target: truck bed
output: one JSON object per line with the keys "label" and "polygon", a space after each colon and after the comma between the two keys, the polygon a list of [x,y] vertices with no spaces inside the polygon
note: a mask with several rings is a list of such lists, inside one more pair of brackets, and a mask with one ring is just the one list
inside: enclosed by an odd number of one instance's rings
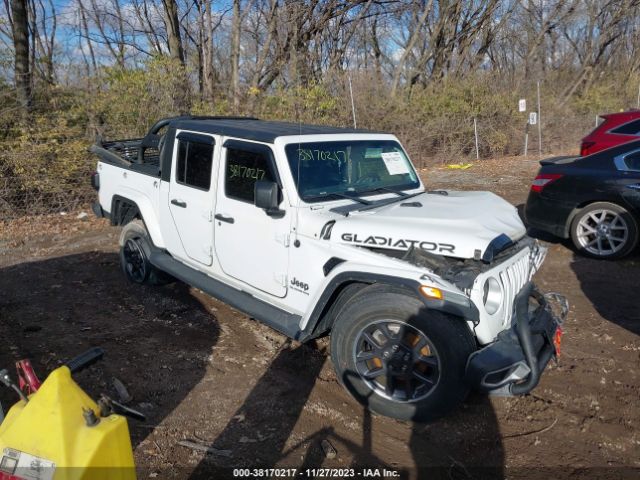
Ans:
{"label": "truck bed", "polygon": [[118,140],[105,142],[98,140],[90,149],[90,151],[100,157],[101,161],[115,165],[123,168],[127,168],[147,175],[160,176],[160,153],[157,148],[149,147],[144,147],[142,158],[139,158],[139,153],[143,143],[144,138]]}

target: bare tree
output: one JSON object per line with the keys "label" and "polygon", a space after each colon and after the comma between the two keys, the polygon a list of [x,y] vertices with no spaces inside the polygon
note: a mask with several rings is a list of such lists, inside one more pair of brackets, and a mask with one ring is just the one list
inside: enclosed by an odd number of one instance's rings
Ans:
{"label": "bare tree", "polygon": [[231,73],[232,77],[231,82],[234,113],[237,114],[240,106],[240,44],[242,24],[241,4],[240,0],[233,0],[233,15],[231,39]]}
{"label": "bare tree", "polygon": [[392,96],[396,94],[405,65],[414,48],[422,35],[422,28],[426,23],[427,17],[431,12],[433,5],[433,0],[428,0],[418,15],[414,10],[411,15],[411,33],[406,44],[402,49],[402,53],[396,65],[391,88]]}
{"label": "bare tree", "polygon": [[33,53],[31,62],[33,75],[37,75],[48,84],[52,85],[56,83],[56,76],[54,62],[54,53],[56,40],[57,22],[56,9],[55,4],[52,0],[48,0],[47,5],[41,0],[28,0],[28,4],[29,27],[31,33]]}
{"label": "bare tree", "polygon": [[162,0],[165,14],[165,22],[167,34],[167,41],[171,58],[179,62],[183,67],[185,64],[185,59],[184,52],[180,30],[180,26],[178,12],[178,5],[176,0]]}
{"label": "bare tree", "polygon": [[588,88],[597,74],[610,64],[615,53],[622,47],[623,43],[618,40],[628,32],[629,25],[628,21],[630,13],[637,10],[640,5],[640,0],[623,0],[619,2],[596,0],[582,2],[587,13],[586,24],[572,36],[565,28],[565,36],[574,49],[580,65],[575,80],[568,85],[560,101],[565,102],[580,88]]}
{"label": "bare tree", "polygon": [[165,14],[165,22],[167,33],[167,40],[170,56],[180,70],[176,78],[176,83],[173,88],[176,93],[174,100],[176,109],[181,113],[188,113],[190,106],[190,92],[188,79],[185,71],[186,66],[184,50],[182,41],[180,24],[178,12],[178,5],[176,0],[162,0]]}
{"label": "bare tree", "polygon": [[31,87],[32,89],[32,74],[30,68],[30,52],[28,22],[28,8],[26,0],[11,0],[12,27],[15,62],[14,74],[19,103],[25,112],[29,112],[32,105]]}

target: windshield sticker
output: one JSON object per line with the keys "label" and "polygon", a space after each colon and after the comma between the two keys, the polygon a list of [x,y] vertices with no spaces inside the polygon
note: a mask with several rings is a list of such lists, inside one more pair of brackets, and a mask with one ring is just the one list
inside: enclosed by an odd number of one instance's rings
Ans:
{"label": "windshield sticker", "polygon": [[411,173],[406,161],[403,155],[399,152],[395,151],[396,152],[384,152],[380,154],[385,164],[386,168],[390,175],[398,175]]}
{"label": "windshield sticker", "polygon": [[365,158],[379,158],[381,157],[383,152],[383,148],[379,147],[381,148],[367,148],[365,152]]}

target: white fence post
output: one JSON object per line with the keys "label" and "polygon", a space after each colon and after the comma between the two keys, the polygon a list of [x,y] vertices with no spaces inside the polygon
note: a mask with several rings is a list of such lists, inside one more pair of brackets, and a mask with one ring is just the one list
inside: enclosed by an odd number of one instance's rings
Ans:
{"label": "white fence post", "polygon": [[473,118],[474,126],[475,143],[476,155],[476,159],[479,160],[479,144],[478,139],[477,122],[476,117]]}
{"label": "white fence post", "polygon": [[539,151],[539,155],[542,156],[542,143],[541,122],[542,124],[541,117],[540,92],[540,83],[538,80],[537,85],[537,112],[538,120],[537,118],[538,128]]}
{"label": "white fence post", "polygon": [[355,106],[352,88],[351,76],[349,74],[348,80],[349,84],[349,88],[351,100],[352,113],[354,129],[358,128],[357,127],[356,117]]}

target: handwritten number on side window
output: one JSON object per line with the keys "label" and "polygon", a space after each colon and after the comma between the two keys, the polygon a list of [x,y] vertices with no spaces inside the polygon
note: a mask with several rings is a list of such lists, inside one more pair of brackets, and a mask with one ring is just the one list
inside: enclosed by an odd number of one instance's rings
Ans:
{"label": "handwritten number on side window", "polygon": [[243,165],[237,164],[229,164],[229,169],[231,174],[229,178],[231,179],[236,178],[247,179],[262,180],[266,174],[265,170],[257,168],[250,168]]}

